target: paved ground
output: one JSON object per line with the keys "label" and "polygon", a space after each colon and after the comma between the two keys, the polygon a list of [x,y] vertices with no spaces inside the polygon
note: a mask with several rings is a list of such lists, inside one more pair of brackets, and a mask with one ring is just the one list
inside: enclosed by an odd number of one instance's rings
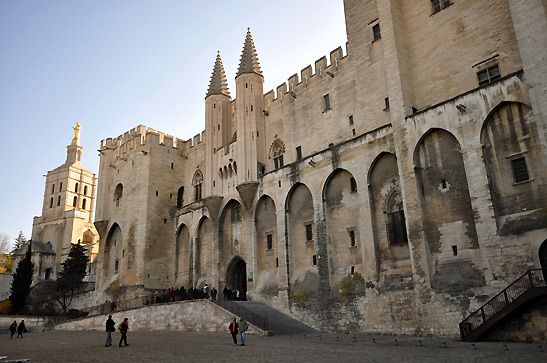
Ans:
{"label": "paved ground", "polygon": [[[497,362],[547,362],[547,352],[538,352],[538,344],[507,343],[508,351],[504,350],[502,342],[476,343],[476,349],[471,349],[471,344],[447,340],[447,348],[442,347],[443,339],[429,338],[360,335],[356,336],[357,341],[353,342],[353,335],[338,335],[340,341],[336,340],[337,335],[323,333],[320,340],[318,334],[303,336],[283,337],[247,336],[247,346],[233,346],[230,334],[216,334],[173,332],[129,332],[128,339],[130,346],[121,348],[116,345],[121,335],[117,332],[113,333],[114,345],[108,348],[104,348],[105,333],[89,331],[48,331],[46,332],[32,332],[25,335],[24,339],[10,339],[8,334],[0,334],[0,356],[8,356],[8,359],[23,358],[32,358],[32,362],[208,362],[332,362],[339,363],[362,362]],[[394,345],[394,339],[398,339],[399,345]],[[422,341],[423,346],[418,346],[418,340]],[[372,344],[372,337],[377,341]],[[542,347],[547,351],[547,346]]]}

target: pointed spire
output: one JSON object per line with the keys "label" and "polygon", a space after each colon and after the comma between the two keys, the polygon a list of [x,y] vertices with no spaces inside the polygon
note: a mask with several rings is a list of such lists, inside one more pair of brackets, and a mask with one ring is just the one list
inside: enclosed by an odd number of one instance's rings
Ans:
{"label": "pointed spire", "polygon": [[250,28],[248,29],[244,46],[238,71],[236,77],[244,73],[254,73],[262,75],[259,64],[253,40],[251,35]]}
{"label": "pointed spire", "polygon": [[220,51],[218,51],[213,71],[210,82],[209,88],[206,97],[210,95],[217,94],[223,94],[227,96],[230,96],[228,88],[226,76],[220,56]]}

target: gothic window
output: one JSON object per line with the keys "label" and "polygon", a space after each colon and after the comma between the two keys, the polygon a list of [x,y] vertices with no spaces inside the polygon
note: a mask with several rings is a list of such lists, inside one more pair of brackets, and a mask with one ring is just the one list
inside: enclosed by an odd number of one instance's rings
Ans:
{"label": "gothic window", "polygon": [[297,146],[299,147],[296,147],[297,160],[301,160],[302,158],[302,151],[301,146]]}
{"label": "gothic window", "polygon": [[74,196],[73,203],[73,207],[77,207],[77,196]]}
{"label": "gothic window", "polygon": [[184,186],[182,186],[178,189],[177,200],[177,208],[181,208],[183,206],[184,200]]}
{"label": "gothic window", "polygon": [[203,175],[202,173],[199,169],[194,175],[193,179],[192,184],[194,187],[194,201],[198,201],[202,199],[202,191]]}
{"label": "gothic window", "polygon": [[270,158],[273,158],[274,164],[274,169],[282,168],[284,166],[283,155],[285,151],[285,149],[283,144],[280,139],[276,139],[272,145],[270,149]]}
{"label": "gothic window", "polygon": [[79,185],[79,183],[76,183],[75,186],[75,193],[78,193]]}
{"label": "gothic window", "polygon": [[402,197],[399,191],[395,189],[388,198],[387,205],[387,228],[389,244],[391,246],[403,245],[408,243]]}
{"label": "gothic window", "polygon": [[45,271],[45,280],[50,280],[51,278],[51,273],[52,269],[51,268],[47,268]]}
{"label": "gothic window", "polygon": [[82,202],[82,209],[86,209],[86,199],[84,198]]}
{"label": "gothic window", "polygon": [[62,184],[63,186],[62,182],[60,182],[59,191],[62,191]]}
{"label": "gothic window", "polygon": [[50,208],[54,207],[53,206],[53,201],[54,201],[53,197],[51,197],[50,202]]}
{"label": "gothic window", "polygon": [[123,186],[121,183],[117,185],[114,192],[114,198],[115,206],[118,207],[120,203],[120,201],[123,195]]}
{"label": "gothic window", "polygon": [[233,163],[233,169],[235,174],[237,175],[237,165],[235,161]]}
{"label": "gothic window", "polygon": [[51,193],[53,194],[55,191],[55,184],[52,185],[52,189]]}
{"label": "gothic window", "polygon": [[86,195],[87,195],[87,187],[88,189],[87,184],[85,187],[84,185],[84,190],[83,194]]}
{"label": "gothic window", "polygon": [[58,196],[57,206],[60,206],[61,200],[61,196]]}

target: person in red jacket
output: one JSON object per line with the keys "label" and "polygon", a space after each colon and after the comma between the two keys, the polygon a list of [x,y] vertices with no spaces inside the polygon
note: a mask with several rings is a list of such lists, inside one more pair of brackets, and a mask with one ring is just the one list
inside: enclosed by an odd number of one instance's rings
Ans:
{"label": "person in red jacket", "polygon": [[121,336],[119,344],[119,347],[122,347],[122,340],[125,344],[125,346],[126,346],[130,345],[127,342],[127,332],[129,328],[128,323],[128,318],[125,318],[123,322],[121,324],[121,328],[120,330]]}

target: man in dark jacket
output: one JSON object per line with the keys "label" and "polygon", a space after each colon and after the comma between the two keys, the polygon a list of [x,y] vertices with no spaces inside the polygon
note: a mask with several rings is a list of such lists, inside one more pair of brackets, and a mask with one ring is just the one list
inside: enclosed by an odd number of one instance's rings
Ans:
{"label": "man in dark jacket", "polygon": [[235,317],[233,320],[230,324],[229,326],[229,330],[231,334],[233,339],[234,345],[238,345],[237,344],[238,324]]}
{"label": "man in dark jacket", "polygon": [[25,323],[24,325],[24,320],[22,320],[17,328],[18,335],[17,333],[17,338],[19,338],[19,335],[22,339],[23,337],[23,333],[26,332]]}
{"label": "man in dark jacket", "polygon": [[108,347],[112,345],[112,342],[111,333],[115,331],[115,323],[112,318],[112,314],[111,316],[110,314],[106,322],[106,326],[107,338],[105,343],[105,347]]}
{"label": "man in dark jacket", "polygon": [[130,345],[127,342],[127,332],[129,328],[128,323],[128,318],[125,318],[123,322],[121,324],[121,328],[120,330],[121,336],[119,344],[119,347],[122,347],[122,340],[125,344],[125,346],[126,346]]}
{"label": "man in dark jacket", "polygon": [[17,324],[15,320],[10,326],[9,328],[11,335],[11,340],[13,337],[13,335],[15,335],[17,328]]}

